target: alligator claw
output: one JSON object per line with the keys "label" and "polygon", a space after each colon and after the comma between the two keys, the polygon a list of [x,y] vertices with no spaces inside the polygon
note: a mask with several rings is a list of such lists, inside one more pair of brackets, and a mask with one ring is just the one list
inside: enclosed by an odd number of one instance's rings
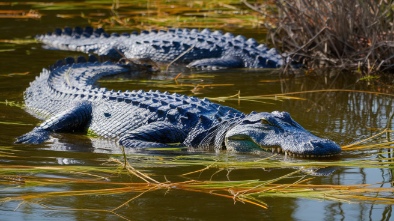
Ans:
{"label": "alligator claw", "polygon": [[15,143],[34,144],[39,144],[49,139],[50,132],[46,130],[36,128],[31,131],[21,136],[16,139]]}

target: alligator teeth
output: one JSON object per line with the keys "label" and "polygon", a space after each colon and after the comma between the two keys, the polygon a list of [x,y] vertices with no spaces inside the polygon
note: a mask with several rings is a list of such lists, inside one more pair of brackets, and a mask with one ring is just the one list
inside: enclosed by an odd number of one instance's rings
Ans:
{"label": "alligator teeth", "polygon": [[322,155],[306,154],[301,154],[291,153],[290,151],[286,151],[279,147],[267,148],[261,147],[264,151],[273,153],[284,154],[286,156],[292,157],[309,158],[321,158],[332,157],[335,155],[333,154]]}

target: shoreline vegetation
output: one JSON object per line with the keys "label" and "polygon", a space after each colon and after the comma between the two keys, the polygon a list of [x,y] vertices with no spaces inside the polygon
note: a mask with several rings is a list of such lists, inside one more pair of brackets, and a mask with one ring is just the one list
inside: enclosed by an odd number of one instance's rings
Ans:
{"label": "shoreline vegetation", "polygon": [[269,2],[277,7],[273,10],[267,10],[266,5],[253,5],[244,0],[243,1],[248,7],[262,14],[270,14],[274,20],[274,25],[267,26],[269,30],[268,38],[277,49],[288,54],[293,61],[300,62],[308,69],[335,68],[340,70],[353,71],[366,75],[375,74],[382,72],[394,72],[394,1],[390,0],[330,0],[326,1],[312,0],[300,0],[290,1],[274,0]]}

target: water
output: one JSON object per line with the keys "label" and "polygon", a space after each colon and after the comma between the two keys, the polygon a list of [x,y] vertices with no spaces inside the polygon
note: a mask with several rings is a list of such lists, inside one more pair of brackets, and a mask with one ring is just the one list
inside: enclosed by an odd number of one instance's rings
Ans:
{"label": "water", "polygon": [[[264,209],[249,203],[234,202],[231,198],[214,195],[209,192],[199,192],[197,188],[187,188],[174,185],[148,191],[148,186],[138,187],[132,184],[142,181],[136,177],[117,173],[118,167],[105,163],[112,157],[122,159],[114,142],[100,139],[90,138],[81,134],[55,134],[51,141],[37,146],[12,144],[16,137],[31,130],[40,121],[27,113],[17,105],[23,103],[23,92],[43,67],[47,67],[57,60],[79,53],[43,50],[39,43],[27,43],[34,35],[50,31],[57,27],[88,25],[87,20],[80,17],[81,12],[95,16],[105,18],[110,15],[109,4],[74,4],[58,2],[50,8],[47,4],[32,3],[14,4],[3,2],[2,10],[24,10],[35,9],[45,15],[40,19],[0,18],[0,102],[0,166],[3,171],[0,176],[1,220],[210,220],[391,220],[392,205],[363,200],[350,203],[350,198],[343,201],[309,199],[301,195],[294,197],[286,194],[262,197],[269,209]],[[277,72],[258,70],[226,70],[215,72],[185,72],[175,81],[176,72],[169,75],[158,74],[143,78],[120,81],[116,79],[103,80],[99,83],[107,88],[157,90],[175,92],[193,96],[215,98],[232,96],[240,92],[242,100],[232,99],[221,103],[238,109],[244,112],[281,110],[289,112],[295,120],[318,136],[326,137],[344,145],[372,136],[385,127],[393,111],[392,97],[381,93],[390,93],[390,88],[380,84],[370,85],[363,81],[358,81],[356,76],[328,73],[324,76],[316,77],[312,76],[304,77],[279,76]],[[203,152],[190,153],[183,151],[153,151],[149,153],[129,154],[129,162],[139,170],[162,182],[170,181],[174,183],[193,180],[207,181],[268,180],[275,179],[295,171],[300,168],[286,164],[286,159],[279,157],[272,159],[272,163],[280,166],[265,168],[261,167],[245,168],[230,166],[222,170],[215,168],[184,176],[180,175],[202,169],[203,165],[194,165],[195,160],[207,159],[219,159],[230,164],[236,161],[252,162],[263,157],[258,155]],[[389,193],[361,194],[365,196],[374,196],[392,200],[391,187],[392,175],[391,152],[387,149],[360,151],[346,151],[336,158],[324,161],[323,166],[332,163],[340,164],[332,174],[325,176],[306,176],[311,179],[305,184],[328,185],[344,185],[365,184],[389,188]],[[309,164],[323,161],[318,159],[291,159],[289,163]],[[168,161],[183,156],[189,157],[186,162],[168,165]],[[234,30],[251,37],[257,34],[254,30]],[[278,181],[286,184],[296,182],[300,176]],[[345,163],[365,159],[365,164],[354,165]],[[372,161],[388,163],[383,166],[369,165]],[[372,143],[376,145],[384,141],[377,137]],[[281,98],[272,94],[293,93]],[[129,186],[133,187],[123,191],[112,189]],[[99,189],[107,190],[86,195],[90,191]],[[252,97],[259,95],[271,95],[264,99]],[[3,41],[19,39],[21,44]],[[55,196],[54,193],[64,193],[68,196]],[[141,5],[136,3],[135,10],[140,9]],[[312,91],[308,93],[296,94],[300,91]],[[53,194],[39,197],[40,193]],[[343,91],[328,91],[333,89],[340,89]]]}

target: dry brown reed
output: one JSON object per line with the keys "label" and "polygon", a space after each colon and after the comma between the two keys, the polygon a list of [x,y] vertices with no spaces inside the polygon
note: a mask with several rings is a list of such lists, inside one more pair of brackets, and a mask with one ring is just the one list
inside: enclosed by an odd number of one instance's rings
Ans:
{"label": "dry brown reed", "polygon": [[326,67],[335,67],[346,70],[358,71],[365,74],[372,74],[381,71],[394,71],[394,5],[393,0],[329,0],[325,1],[315,0],[298,0],[292,1],[274,0],[278,10],[275,12],[276,22],[275,27],[270,26],[270,31],[269,38],[277,48],[284,52],[287,52],[293,60],[301,62],[308,68],[312,69]]}

